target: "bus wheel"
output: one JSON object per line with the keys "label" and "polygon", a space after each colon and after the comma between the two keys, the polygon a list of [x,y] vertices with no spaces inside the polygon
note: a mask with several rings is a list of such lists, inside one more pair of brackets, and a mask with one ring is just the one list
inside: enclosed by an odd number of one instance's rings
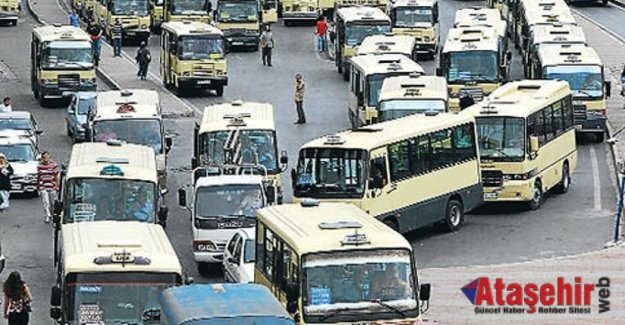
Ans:
{"label": "bus wheel", "polygon": [[344,81],[349,81],[349,74],[348,69],[343,68],[342,75]]}
{"label": "bus wheel", "polygon": [[565,162],[562,168],[562,179],[560,183],[556,186],[556,192],[560,194],[565,194],[563,193],[569,192],[568,191],[570,187],[570,176],[568,162]]}
{"label": "bus wheel", "polygon": [[384,218],[383,223],[392,229],[398,232],[399,230],[397,222],[391,217],[389,217],[385,219]]}
{"label": "bus wheel", "polygon": [[444,222],[446,229],[451,232],[456,231],[459,229],[464,220],[464,211],[463,204],[459,200],[451,198],[447,204]]}
{"label": "bus wheel", "polygon": [[528,206],[531,210],[535,210],[539,209],[542,203],[543,199],[543,192],[542,187],[540,181],[537,180],[534,185],[533,190],[533,195],[532,199],[528,202]]}

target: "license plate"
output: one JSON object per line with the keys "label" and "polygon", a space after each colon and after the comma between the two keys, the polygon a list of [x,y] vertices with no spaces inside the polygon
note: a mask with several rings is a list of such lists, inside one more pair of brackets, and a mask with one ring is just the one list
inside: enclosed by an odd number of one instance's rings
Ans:
{"label": "license plate", "polygon": [[198,83],[197,84],[201,85],[204,84],[211,84],[211,80],[200,80],[196,82]]}
{"label": "license plate", "polygon": [[126,32],[126,35],[131,36],[135,35],[135,32]]}
{"label": "license plate", "polygon": [[14,190],[21,190],[22,186],[19,184],[12,184],[11,187]]}
{"label": "license plate", "polygon": [[574,125],[574,129],[577,130],[582,130],[582,125]]}
{"label": "license plate", "polygon": [[242,224],[237,222],[226,222],[222,223],[218,223],[218,229],[224,229],[241,228],[242,226]]}
{"label": "license plate", "polygon": [[232,45],[237,46],[243,45],[245,43],[241,42],[232,42]]}
{"label": "license plate", "polygon": [[496,199],[497,197],[497,193],[485,193],[484,192],[483,197],[485,200],[488,199]]}

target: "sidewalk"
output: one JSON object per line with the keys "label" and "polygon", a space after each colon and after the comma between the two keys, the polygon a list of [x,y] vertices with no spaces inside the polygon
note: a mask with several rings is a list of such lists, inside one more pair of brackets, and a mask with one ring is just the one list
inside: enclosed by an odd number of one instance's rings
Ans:
{"label": "sidewalk", "polygon": [[[101,58],[97,72],[99,78],[105,82],[113,89],[155,89],[159,94],[164,117],[193,116],[195,112],[194,107],[184,100],[179,98],[163,87],[160,78],[151,71],[148,75],[148,80],[141,80],[135,75],[138,70],[138,65],[134,62],[134,58],[124,53],[122,58],[113,58],[113,50],[110,44],[103,42],[101,53]],[[63,0],[53,1],[55,0],[27,0],[28,9],[37,20],[41,24],[67,23],[67,17],[64,12],[67,11],[67,7],[63,8],[58,8],[65,5]],[[40,12],[45,13],[45,20],[39,13]]]}

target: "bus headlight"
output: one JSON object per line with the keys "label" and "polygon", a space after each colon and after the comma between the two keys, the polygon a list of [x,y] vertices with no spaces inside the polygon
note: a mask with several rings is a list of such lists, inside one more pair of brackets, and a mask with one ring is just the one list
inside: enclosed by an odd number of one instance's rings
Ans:
{"label": "bus headlight", "polygon": [[424,42],[430,42],[431,40],[429,36],[424,36]]}
{"label": "bus headlight", "polygon": [[141,29],[147,29],[147,25],[146,24],[142,24],[141,27]]}
{"label": "bus headlight", "polygon": [[184,71],[182,74],[182,76],[189,77],[187,76],[191,76],[191,72],[187,71]]}
{"label": "bus headlight", "polygon": [[55,83],[55,80],[51,79],[41,79],[41,83],[44,84],[51,84]]}
{"label": "bus headlight", "polygon": [[504,181],[517,180],[525,180],[529,179],[529,173],[524,173],[526,174],[507,174],[503,175],[503,179]]}

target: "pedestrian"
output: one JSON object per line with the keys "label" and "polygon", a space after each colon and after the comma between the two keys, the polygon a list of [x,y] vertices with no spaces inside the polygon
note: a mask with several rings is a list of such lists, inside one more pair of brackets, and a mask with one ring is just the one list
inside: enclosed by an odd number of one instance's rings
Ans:
{"label": "pedestrian", "polygon": [[262,52],[262,59],[263,65],[267,65],[272,68],[272,61],[271,61],[274,44],[273,34],[272,33],[269,25],[266,25],[264,30],[261,35],[260,40],[260,45]]}
{"label": "pedestrian", "polygon": [[293,124],[302,124],[306,123],[306,119],[303,107],[304,93],[305,89],[305,85],[301,74],[296,74],[295,78],[296,82],[295,92],[295,96],[294,96],[296,107],[298,118]]}
{"label": "pedestrian", "polygon": [[52,207],[53,203],[56,198],[56,194],[59,189],[59,175],[60,173],[58,164],[51,159],[49,152],[45,151],[41,155],[37,170],[37,185],[40,196],[41,196],[44,210],[44,222],[49,223],[52,217]]}
{"label": "pedestrian", "polygon": [[0,105],[0,113],[8,113],[12,112],[11,99],[10,97],[5,97]]}
{"label": "pedestrian", "polygon": [[121,57],[121,49],[122,41],[123,27],[119,18],[116,18],[115,23],[112,27],[111,29],[112,39],[112,43],[114,52],[113,57]]}
{"label": "pedestrian", "polygon": [[330,21],[328,28],[329,39],[330,43],[334,44],[335,43],[336,33],[335,25],[333,21]]}
{"label": "pedestrian", "polygon": [[69,25],[75,27],[79,27],[79,17],[75,10],[72,10],[68,17],[68,21]]}
{"label": "pedestrian", "polygon": [[33,299],[32,295],[27,285],[21,278],[19,272],[15,271],[10,273],[3,286],[4,300],[3,306],[4,308],[4,318],[8,320],[8,325],[28,325],[29,321],[30,304]]}
{"label": "pedestrian", "polygon": [[102,28],[92,19],[89,24],[87,31],[91,37],[93,49],[95,66],[98,66],[100,58],[102,38]]}
{"label": "pedestrian", "polygon": [[459,102],[460,110],[464,110],[466,108],[471,106],[475,104],[475,102],[473,98],[469,95],[465,93],[460,97]]}
{"label": "pedestrian", "polygon": [[324,16],[320,15],[317,20],[315,33],[314,33],[317,37],[317,46],[318,50],[321,54],[325,49],[326,38],[327,30],[327,24]]}
{"label": "pedestrian", "polygon": [[142,41],[135,57],[136,61],[139,65],[139,70],[137,75],[141,80],[145,80],[147,75],[148,68],[151,61],[151,54],[149,50],[145,41]]}
{"label": "pedestrian", "polygon": [[14,172],[12,167],[9,163],[6,156],[2,153],[0,153],[0,194],[1,200],[0,207],[0,211],[6,211],[9,207],[9,201],[11,186],[11,177]]}

